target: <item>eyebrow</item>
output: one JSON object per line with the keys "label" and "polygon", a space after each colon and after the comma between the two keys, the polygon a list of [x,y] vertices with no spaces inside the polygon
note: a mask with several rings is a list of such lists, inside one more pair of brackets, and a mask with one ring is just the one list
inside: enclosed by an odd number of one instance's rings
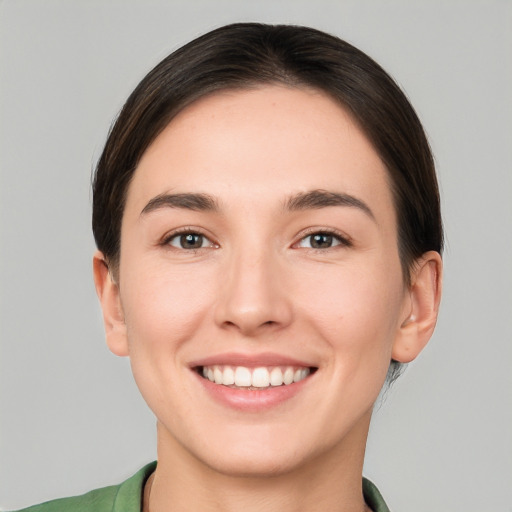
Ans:
{"label": "eyebrow", "polygon": [[349,194],[333,192],[325,190],[319,189],[293,195],[285,203],[285,209],[289,211],[296,211],[312,209],[319,209],[334,206],[340,206],[353,207],[359,209],[375,221],[375,217],[369,206],[361,200]]}
{"label": "eyebrow", "polygon": [[219,209],[217,201],[210,195],[202,193],[180,193],[174,194],[164,193],[152,198],[141,211],[141,216],[162,208],[174,208],[187,209],[197,211],[218,211]]}
{"label": "eyebrow", "polygon": [[[334,206],[341,206],[358,208],[375,221],[375,217],[369,206],[361,200],[349,194],[333,192],[325,190],[318,189],[310,191],[296,194],[288,198],[284,204],[284,209],[288,211],[298,211],[312,209],[319,209]],[[149,201],[141,212],[141,216],[162,208],[176,208],[187,209],[197,211],[219,211],[219,206],[215,198],[205,193],[181,193],[173,194],[165,193],[156,196]]]}

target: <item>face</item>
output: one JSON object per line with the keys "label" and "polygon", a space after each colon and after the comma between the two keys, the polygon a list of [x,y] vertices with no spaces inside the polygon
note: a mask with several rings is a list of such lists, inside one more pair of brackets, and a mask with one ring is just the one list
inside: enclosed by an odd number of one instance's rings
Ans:
{"label": "face", "polygon": [[231,474],[261,474],[282,472],[364,447],[372,406],[382,386],[401,327],[412,305],[403,283],[397,244],[397,221],[385,167],[361,130],[341,107],[318,91],[269,86],[253,90],[215,93],[185,108],[165,129],[143,155],[129,188],[122,225],[118,292],[120,333],[111,347],[116,353],[129,355],[137,385],[159,421],[159,444],[218,471]]}

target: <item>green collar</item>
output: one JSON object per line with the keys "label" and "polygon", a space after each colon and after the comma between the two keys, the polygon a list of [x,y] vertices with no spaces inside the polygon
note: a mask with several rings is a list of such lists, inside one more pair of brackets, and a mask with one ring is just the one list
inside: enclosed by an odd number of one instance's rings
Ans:
{"label": "green collar", "polygon": [[153,462],[145,466],[134,475],[120,485],[115,496],[113,505],[112,512],[141,512],[144,486],[146,481],[156,468],[157,462]]}
{"label": "green collar", "polygon": [[390,512],[381,494],[377,488],[369,479],[363,478],[363,495],[366,502],[373,512]]}

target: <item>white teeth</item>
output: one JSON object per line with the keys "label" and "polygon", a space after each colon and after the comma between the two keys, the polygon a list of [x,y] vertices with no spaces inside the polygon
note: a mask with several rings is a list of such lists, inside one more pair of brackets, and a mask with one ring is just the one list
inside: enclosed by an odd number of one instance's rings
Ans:
{"label": "white teeth", "polygon": [[288,367],[285,371],[283,377],[283,381],[285,385],[288,385],[292,383],[293,382],[294,372],[293,368]]}
{"label": "white teeth", "polygon": [[230,367],[225,367],[223,373],[223,379],[222,384],[225,385],[231,385],[235,384],[235,375],[234,370]]}
{"label": "white teeth", "polygon": [[239,387],[249,387],[252,383],[251,372],[248,368],[244,367],[237,367],[235,371],[235,385]]}
{"label": "white teeth", "polygon": [[214,369],[214,380],[216,384],[222,384],[223,382],[223,373],[221,369],[217,366],[215,366]]}
{"label": "white teeth", "polygon": [[267,388],[270,386],[275,386],[288,385],[305,379],[310,373],[310,368],[284,367],[265,367],[249,368],[241,366],[236,367],[215,365],[210,367],[202,367],[202,375],[213,383],[228,386],[234,385],[238,387],[249,388]]}
{"label": "white teeth", "polygon": [[294,382],[297,382],[304,379],[309,373],[309,369],[301,368],[303,369],[298,369],[294,372],[293,379]]}
{"label": "white teeth", "polygon": [[267,387],[269,386],[270,380],[269,372],[267,368],[261,367],[263,368],[257,368],[253,370],[252,377],[252,386],[260,388]]}
{"label": "white teeth", "polygon": [[279,367],[273,368],[270,374],[270,384],[273,386],[279,386],[283,384],[283,373]]}

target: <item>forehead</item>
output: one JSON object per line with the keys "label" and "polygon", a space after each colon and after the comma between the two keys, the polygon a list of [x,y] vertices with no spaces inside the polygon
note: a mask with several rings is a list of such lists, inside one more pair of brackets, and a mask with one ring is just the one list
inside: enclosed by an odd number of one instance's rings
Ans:
{"label": "forehead", "polygon": [[313,189],[324,189],[361,196],[374,196],[388,201],[387,207],[392,206],[386,168],[365,135],[347,111],[325,94],[316,90],[292,88],[281,86],[263,86],[255,89],[217,92],[194,102],[176,116],[143,154],[128,191],[127,208],[133,206],[140,212],[151,197],[168,192],[206,192],[219,197],[220,203],[239,200],[248,204],[257,200],[256,206],[283,196]]}

